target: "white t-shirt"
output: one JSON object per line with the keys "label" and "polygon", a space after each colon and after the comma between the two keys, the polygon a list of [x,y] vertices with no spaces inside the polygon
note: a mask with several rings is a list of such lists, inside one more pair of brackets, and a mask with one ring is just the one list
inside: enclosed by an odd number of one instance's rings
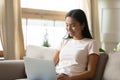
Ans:
{"label": "white t-shirt", "polygon": [[59,57],[59,62],[57,66],[56,67],[56,72],[59,73],[64,73],[69,75],[73,75],[77,73],[85,71],[85,70],[87,66],[88,59],[88,55],[93,54],[93,53],[98,54],[98,48],[94,39],[91,39],[85,38],[81,40],[68,39],[65,43],[61,43],[63,44],[59,47],[60,52]]}

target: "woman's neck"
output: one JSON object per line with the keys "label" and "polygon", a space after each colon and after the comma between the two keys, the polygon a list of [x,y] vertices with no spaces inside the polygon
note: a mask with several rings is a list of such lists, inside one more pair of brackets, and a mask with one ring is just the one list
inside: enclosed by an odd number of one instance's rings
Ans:
{"label": "woman's neck", "polygon": [[85,37],[80,36],[82,37],[73,37],[74,40],[80,40],[84,38]]}

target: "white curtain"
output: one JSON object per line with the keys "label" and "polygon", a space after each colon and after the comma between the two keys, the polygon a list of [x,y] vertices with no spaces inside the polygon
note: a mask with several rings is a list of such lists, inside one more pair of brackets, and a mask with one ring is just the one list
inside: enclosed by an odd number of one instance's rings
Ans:
{"label": "white curtain", "polygon": [[99,31],[100,33],[99,29],[100,31],[99,26],[98,12],[98,0],[81,0],[82,5],[80,5],[80,8],[84,10],[86,14],[88,21],[90,31],[94,38],[94,40],[95,38],[99,47],[101,46],[100,43],[100,35]]}
{"label": "white curtain", "polygon": [[14,4],[15,14],[14,13],[15,19],[15,32],[14,30],[15,34],[15,44],[14,42],[15,46],[15,56],[16,54],[15,58],[18,59],[22,59],[25,54],[24,47],[24,42],[23,37],[22,26],[21,17],[22,19],[21,12],[22,14],[20,4],[20,0],[14,0]]}
{"label": "white curtain", "polygon": [[2,25],[3,24],[0,29],[1,35],[2,44],[3,48],[4,56],[5,59],[21,59],[24,55],[24,49],[23,38],[22,34],[21,19],[21,13],[20,4],[20,0],[4,0],[4,9],[3,7],[4,11],[3,10],[4,14],[3,16],[4,16],[2,20],[3,21]]}
{"label": "white curtain", "polygon": [[0,37],[2,44],[3,49],[4,47],[8,47],[5,45],[7,44],[3,42],[5,40],[6,43],[6,39],[5,37],[6,33],[5,26],[5,21],[4,23],[5,17],[4,18],[5,14],[5,0],[1,0],[0,3]]}

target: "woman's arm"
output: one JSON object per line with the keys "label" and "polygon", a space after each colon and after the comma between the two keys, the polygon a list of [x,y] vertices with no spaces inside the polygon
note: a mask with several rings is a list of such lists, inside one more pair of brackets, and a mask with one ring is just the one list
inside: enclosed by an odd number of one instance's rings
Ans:
{"label": "woman's arm", "polygon": [[56,66],[59,60],[59,52],[61,51],[57,50],[56,50],[53,57],[53,60],[54,62]]}
{"label": "woman's arm", "polygon": [[100,57],[96,54],[91,54],[90,56],[89,54],[88,61],[88,65],[87,70],[76,75],[70,76],[69,75],[70,79],[71,80],[83,80],[92,79],[94,77],[96,70],[97,65],[99,58]]}

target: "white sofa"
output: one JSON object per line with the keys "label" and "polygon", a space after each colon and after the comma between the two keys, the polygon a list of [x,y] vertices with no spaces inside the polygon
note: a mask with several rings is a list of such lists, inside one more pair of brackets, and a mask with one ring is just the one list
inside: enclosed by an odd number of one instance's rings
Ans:
{"label": "white sofa", "polygon": [[34,58],[47,59],[52,59],[53,54],[54,56],[55,50],[55,49],[41,46],[29,45],[28,47],[27,45],[26,52],[26,56],[29,57]]}

